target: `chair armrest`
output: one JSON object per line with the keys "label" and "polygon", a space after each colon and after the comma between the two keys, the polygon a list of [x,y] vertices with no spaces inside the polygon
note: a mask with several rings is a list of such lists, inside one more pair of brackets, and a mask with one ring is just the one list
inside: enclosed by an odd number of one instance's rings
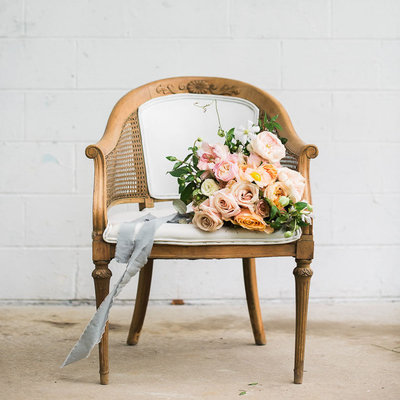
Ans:
{"label": "chair armrest", "polygon": [[106,181],[105,158],[104,150],[106,150],[100,141],[100,142],[95,145],[90,145],[86,148],[85,153],[87,157],[94,160],[94,177],[93,200],[93,228],[92,237],[102,235],[107,225],[106,190]]}

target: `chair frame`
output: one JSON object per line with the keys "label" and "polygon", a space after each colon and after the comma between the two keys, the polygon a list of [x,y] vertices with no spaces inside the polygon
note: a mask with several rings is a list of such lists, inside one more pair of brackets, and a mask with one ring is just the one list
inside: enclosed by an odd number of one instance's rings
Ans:
{"label": "chair frame", "polygon": [[[318,147],[303,142],[296,133],[285,109],[275,98],[258,88],[244,82],[222,78],[202,77],[177,77],[152,82],[129,92],[116,104],[109,118],[104,135],[99,142],[86,148],[86,156],[94,160],[93,224],[92,243],[94,268],[92,275],[94,282],[97,308],[109,292],[110,279],[112,274],[108,266],[115,253],[115,245],[103,241],[103,233],[107,225],[107,207],[117,204],[130,202],[139,203],[139,209],[153,207],[156,200],[147,195],[139,197],[133,196],[108,202],[106,157],[116,147],[126,120],[140,105],[152,98],[180,93],[203,93],[233,96],[246,99],[257,105],[260,110],[264,110],[269,116],[279,114],[279,119],[282,129],[279,134],[287,139],[286,149],[297,158],[298,170],[306,179],[305,200],[311,203],[311,195],[309,174],[310,160],[318,155]],[[127,343],[134,346],[138,342],[146,312],[150,292],[153,264],[154,259],[211,259],[242,258],[245,288],[248,307],[255,343],[263,346],[266,342],[259,303],[255,265],[255,258],[288,256],[295,257],[296,265],[293,271],[295,278],[296,306],[295,358],[294,367],[294,383],[302,383],[304,362],[306,327],[310,280],[313,273],[310,265],[313,258],[314,246],[312,226],[303,227],[302,236],[298,241],[286,244],[266,245],[182,246],[158,244],[154,245],[148,261],[140,272],[135,307]],[[108,327],[108,322],[99,347],[100,384],[109,384]]]}

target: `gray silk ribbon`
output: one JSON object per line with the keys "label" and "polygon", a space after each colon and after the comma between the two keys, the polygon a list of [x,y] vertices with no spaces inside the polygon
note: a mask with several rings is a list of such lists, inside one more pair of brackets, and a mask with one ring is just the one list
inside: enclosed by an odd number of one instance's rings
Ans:
{"label": "gray silk ribbon", "polygon": [[[176,220],[176,213],[165,217],[157,218],[150,213],[138,219],[130,222],[122,223],[117,242],[115,258],[117,262],[124,263],[128,263],[123,274],[119,279],[112,290],[103,301],[86,327],[79,340],[74,346],[66,358],[61,367],[65,366],[89,356],[94,346],[100,342],[105,328],[114,299],[135,274],[146,264],[152,249],[156,230],[164,223]],[[136,234],[135,231],[138,223],[143,223]]]}

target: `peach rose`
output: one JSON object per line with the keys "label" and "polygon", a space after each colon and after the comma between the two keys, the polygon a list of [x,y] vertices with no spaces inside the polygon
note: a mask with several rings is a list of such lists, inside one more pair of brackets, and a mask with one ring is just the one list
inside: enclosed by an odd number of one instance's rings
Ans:
{"label": "peach rose", "polygon": [[272,133],[267,131],[263,131],[256,136],[251,142],[249,150],[251,152],[255,152],[259,156],[271,163],[276,163],[280,161],[285,156],[286,152],[285,147],[280,140],[276,135]]}
{"label": "peach rose", "polygon": [[245,207],[249,208],[253,208],[255,202],[257,202],[259,198],[259,190],[257,185],[251,183],[243,182],[238,182],[231,187],[231,191],[235,199],[239,205]]}
{"label": "peach rose", "polygon": [[294,170],[290,169],[286,167],[282,167],[278,172],[278,180],[284,183],[289,189],[289,198],[295,203],[301,201],[304,193],[305,185],[306,181],[304,177],[298,172]]}
{"label": "peach rose", "polygon": [[276,182],[271,184],[265,189],[264,194],[265,197],[273,202],[278,208],[278,209],[282,209],[284,208],[280,202],[279,203],[279,199],[283,196],[289,197],[290,190],[289,189],[283,182]]}
{"label": "peach rose", "polygon": [[218,230],[223,226],[223,222],[221,218],[217,215],[209,210],[200,210],[195,212],[195,214],[191,222],[200,229],[208,232],[212,232]]}
{"label": "peach rose", "polygon": [[251,213],[249,210],[242,210],[239,214],[234,217],[234,222],[235,222],[242,227],[249,230],[258,231],[265,231],[267,225],[264,221],[262,217],[256,214]]}
{"label": "peach rose", "polygon": [[229,161],[222,161],[214,166],[213,170],[214,174],[217,179],[222,181],[227,182],[233,179],[237,176],[238,172],[238,165]]}
{"label": "peach rose", "polygon": [[259,215],[263,218],[265,218],[269,216],[270,212],[270,207],[268,203],[265,199],[260,199],[255,205],[255,213]]}
{"label": "peach rose", "polygon": [[228,220],[233,217],[240,213],[241,210],[235,199],[228,189],[222,189],[215,193],[214,196],[213,203],[215,208],[221,215],[223,219]]}

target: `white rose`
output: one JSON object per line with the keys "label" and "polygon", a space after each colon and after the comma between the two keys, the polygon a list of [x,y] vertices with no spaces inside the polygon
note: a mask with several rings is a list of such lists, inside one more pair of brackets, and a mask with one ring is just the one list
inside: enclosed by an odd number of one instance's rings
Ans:
{"label": "white rose", "polygon": [[219,190],[219,186],[216,181],[210,178],[206,178],[208,179],[205,179],[201,186],[201,191],[204,195],[209,197],[218,190]]}

